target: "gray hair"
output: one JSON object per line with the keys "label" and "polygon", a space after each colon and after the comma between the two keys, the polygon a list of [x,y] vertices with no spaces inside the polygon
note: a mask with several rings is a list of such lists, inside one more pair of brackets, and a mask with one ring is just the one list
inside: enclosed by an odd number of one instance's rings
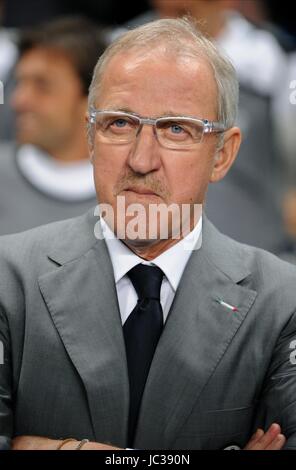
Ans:
{"label": "gray hair", "polygon": [[142,50],[151,50],[152,46],[164,46],[166,51],[171,51],[175,54],[189,54],[194,57],[198,58],[202,57],[207,61],[212,68],[217,86],[217,119],[224,124],[226,128],[232,127],[235,122],[237,111],[239,90],[237,76],[234,68],[229,59],[221,54],[211,40],[202,34],[193,20],[187,17],[178,19],[162,19],[151,22],[127,32],[114,41],[105,51],[98,61],[94,70],[92,81],[89,90],[89,106],[94,106],[96,98],[105,69],[110,60],[117,54],[133,50],[137,51]]}

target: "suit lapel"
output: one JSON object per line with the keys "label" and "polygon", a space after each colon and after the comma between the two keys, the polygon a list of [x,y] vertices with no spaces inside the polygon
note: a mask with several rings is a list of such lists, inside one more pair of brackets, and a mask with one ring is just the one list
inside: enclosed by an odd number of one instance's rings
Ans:
{"label": "suit lapel", "polygon": [[84,384],[87,395],[96,439],[102,442],[111,442],[116,445],[125,446],[128,412],[128,382],[123,335],[112,268],[106,246],[104,241],[97,241],[95,245],[92,237],[93,246],[81,256],[40,277],[39,282],[40,289],[51,316],[69,356]]}
{"label": "suit lapel", "polygon": [[[203,247],[192,254],[181,280],[166,324],[155,354],[143,397],[135,443],[136,448],[156,448],[163,447],[170,448],[176,438],[178,431],[186,421],[194,405],[226,351],[256,298],[256,292],[237,283],[249,274],[243,265],[236,269],[239,260],[232,261],[236,254],[234,250],[229,258],[227,238],[222,244],[224,251],[219,251],[219,236],[214,236],[212,241],[209,233],[209,239],[205,240],[206,233],[214,231],[206,220],[203,232]],[[217,261],[223,269],[218,268],[207,256],[214,241],[216,245],[211,254],[217,253]],[[221,298],[225,303],[237,307],[237,312],[217,302]],[[228,275],[232,270],[232,277]]]}

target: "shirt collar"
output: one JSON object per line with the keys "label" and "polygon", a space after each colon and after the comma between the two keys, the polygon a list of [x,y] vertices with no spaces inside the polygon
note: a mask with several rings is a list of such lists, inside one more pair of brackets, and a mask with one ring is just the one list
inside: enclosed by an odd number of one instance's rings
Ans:
{"label": "shirt collar", "polygon": [[83,201],[95,197],[95,188],[93,178],[93,168],[91,162],[87,159],[67,163],[56,160],[44,151],[37,147],[29,144],[26,144],[19,147],[17,153],[17,160],[18,166],[22,174],[31,184],[42,192],[50,196],[66,201]]}
{"label": "shirt collar", "polygon": [[115,283],[117,283],[135,266],[139,264],[150,264],[158,266],[164,273],[174,291],[176,291],[184,270],[193,250],[197,250],[201,247],[202,239],[202,215],[192,231],[184,238],[154,259],[149,262],[145,261],[130,250],[121,240],[117,239],[113,232],[102,218],[100,219],[103,234],[109,253],[114,272]]}

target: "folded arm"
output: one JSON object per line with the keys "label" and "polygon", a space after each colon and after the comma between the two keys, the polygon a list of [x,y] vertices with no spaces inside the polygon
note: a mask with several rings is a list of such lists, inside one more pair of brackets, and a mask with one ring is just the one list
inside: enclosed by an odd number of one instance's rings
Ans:
{"label": "folded arm", "polygon": [[13,429],[12,400],[12,367],[11,362],[10,339],[9,330],[6,318],[0,307],[0,352],[1,350],[0,359],[0,450],[5,450],[10,448]]}
{"label": "folded arm", "polygon": [[284,328],[279,336],[265,380],[263,385],[254,428],[261,427],[266,430],[272,423],[276,422],[281,426],[282,432],[287,439],[283,449],[296,449],[296,313],[294,313]]}

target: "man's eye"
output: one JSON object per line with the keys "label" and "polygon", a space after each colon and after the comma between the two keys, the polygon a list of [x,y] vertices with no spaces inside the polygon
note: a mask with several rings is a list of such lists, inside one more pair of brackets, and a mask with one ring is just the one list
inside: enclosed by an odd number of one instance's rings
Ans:
{"label": "man's eye", "polygon": [[121,118],[122,119],[117,119],[112,122],[111,121],[111,125],[112,125],[119,128],[125,127],[128,123],[126,120]]}
{"label": "man's eye", "polygon": [[169,133],[177,136],[179,135],[186,134],[187,130],[185,126],[182,123],[174,121],[163,121],[159,123],[159,128],[166,132],[167,134]]}
{"label": "man's eye", "polygon": [[180,134],[184,132],[184,130],[180,125],[176,124],[171,124],[170,128],[172,133],[176,134]]}

